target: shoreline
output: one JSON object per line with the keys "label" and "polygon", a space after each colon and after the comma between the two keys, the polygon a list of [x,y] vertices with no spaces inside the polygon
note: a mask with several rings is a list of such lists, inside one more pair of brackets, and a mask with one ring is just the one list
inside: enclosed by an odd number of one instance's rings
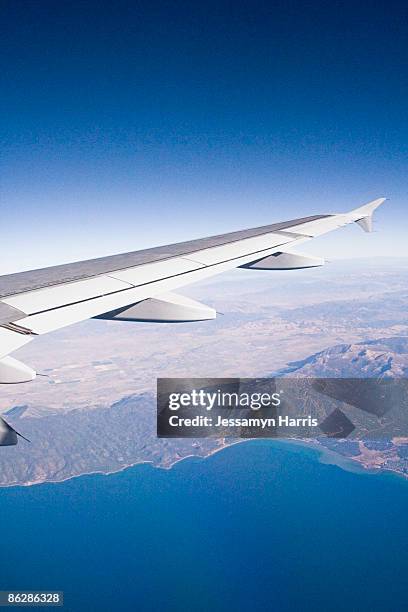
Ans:
{"label": "shoreline", "polygon": [[278,439],[252,438],[250,439],[237,439],[230,443],[225,443],[225,438],[221,445],[210,452],[206,455],[201,455],[190,454],[176,459],[169,464],[161,465],[157,465],[150,461],[143,460],[124,465],[110,471],[97,470],[75,474],[57,480],[47,479],[22,483],[13,483],[0,485],[0,490],[4,489],[20,487],[24,488],[29,487],[50,484],[58,484],[66,482],[70,480],[87,476],[109,476],[120,473],[128,469],[143,465],[150,465],[155,469],[166,470],[170,470],[178,464],[188,459],[193,459],[206,460],[222,451],[242,443],[255,442],[259,440],[276,442],[282,446],[306,448],[317,452],[319,464],[327,465],[331,465],[348,472],[360,475],[374,476],[375,475],[392,475],[401,479],[408,480],[408,475],[386,468],[367,468],[362,463],[351,457],[346,457],[311,440],[311,441],[292,439]]}

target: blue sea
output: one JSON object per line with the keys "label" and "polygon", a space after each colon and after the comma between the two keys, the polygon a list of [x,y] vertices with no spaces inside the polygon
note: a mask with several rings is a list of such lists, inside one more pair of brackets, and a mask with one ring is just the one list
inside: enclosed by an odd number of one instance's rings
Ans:
{"label": "blue sea", "polygon": [[337,466],[320,463],[318,452],[304,447],[265,440],[257,440],[233,446],[206,459],[186,459],[167,471],[142,464],[111,476],[91,475],[60,483],[0,490],[1,521],[0,590],[64,590],[66,611],[204,611],[249,610],[296,611],[300,610],[397,611],[406,609],[408,598],[408,481],[391,475],[372,475],[349,472]]}

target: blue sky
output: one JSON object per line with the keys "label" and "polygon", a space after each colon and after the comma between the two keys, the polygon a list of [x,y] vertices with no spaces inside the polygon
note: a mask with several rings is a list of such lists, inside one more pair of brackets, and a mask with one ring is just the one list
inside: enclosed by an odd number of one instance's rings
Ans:
{"label": "blue sky", "polygon": [[408,81],[406,62],[408,56],[407,5],[401,2],[301,2],[211,2],[201,3],[7,0],[2,2],[4,30],[1,42],[1,128],[0,189],[2,219],[2,254],[0,269],[3,273],[171,242],[269,223],[308,214],[343,211],[384,195],[391,199],[378,214],[377,232],[370,237],[352,227],[303,248],[330,258],[382,254],[407,255]]}

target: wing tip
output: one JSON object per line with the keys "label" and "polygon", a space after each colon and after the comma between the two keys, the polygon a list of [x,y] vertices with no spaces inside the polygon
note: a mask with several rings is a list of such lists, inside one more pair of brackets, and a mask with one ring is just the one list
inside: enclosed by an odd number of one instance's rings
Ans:
{"label": "wing tip", "polygon": [[356,222],[365,232],[370,233],[373,231],[373,214],[375,210],[385,202],[389,198],[385,197],[380,197],[361,206],[355,209],[350,212],[350,220]]}

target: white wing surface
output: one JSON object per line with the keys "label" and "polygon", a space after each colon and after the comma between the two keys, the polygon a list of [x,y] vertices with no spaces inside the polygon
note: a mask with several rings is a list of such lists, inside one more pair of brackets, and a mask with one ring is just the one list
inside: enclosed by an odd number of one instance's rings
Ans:
{"label": "white wing surface", "polygon": [[104,318],[115,320],[169,322],[194,321],[216,318],[215,310],[172,292],[181,287],[236,267],[251,269],[291,269],[312,267],[323,263],[322,259],[301,254],[296,249],[303,242],[356,221],[365,231],[371,231],[373,211],[385,201],[381,198],[344,214],[318,215],[251,229],[151,249],[3,276],[0,277],[0,383],[13,383],[31,380],[35,377],[35,371],[7,355],[39,335],[90,318]]}

